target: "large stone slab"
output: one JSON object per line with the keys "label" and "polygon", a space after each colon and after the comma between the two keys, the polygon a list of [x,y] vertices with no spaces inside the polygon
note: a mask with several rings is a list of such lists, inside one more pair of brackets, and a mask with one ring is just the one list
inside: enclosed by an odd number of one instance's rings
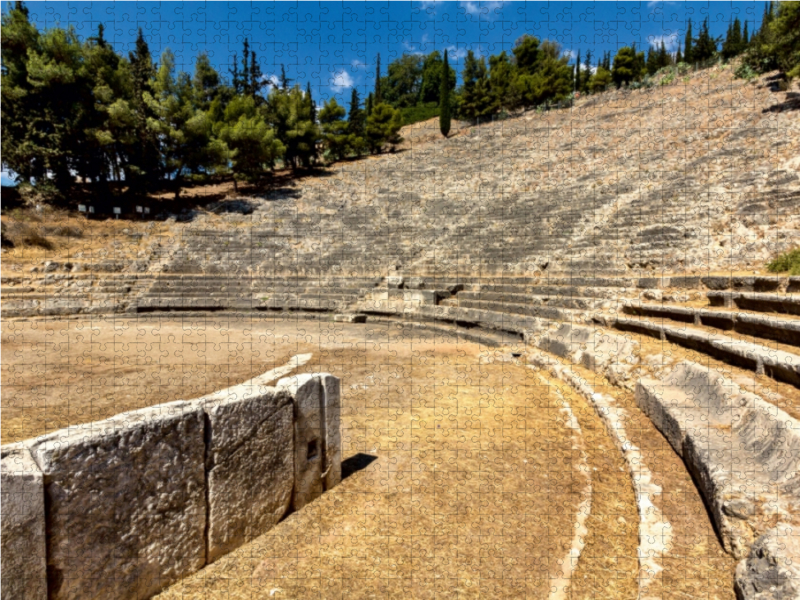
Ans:
{"label": "large stone slab", "polygon": [[776,516],[791,520],[800,502],[800,422],[758,396],[742,390],[719,373],[701,365],[686,361],[679,364],[664,381],[641,379],[636,386],[636,401],[684,460],[706,500],[726,550],[738,558],[746,556],[756,538],[772,526]]}
{"label": "large stone slab", "polygon": [[2,556],[2,578],[1,594],[3,598],[19,600],[46,600],[47,594],[44,486],[42,473],[25,446],[20,443],[2,447],[0,458],[0,482],[1,508],[0,512]]}
{"label": "large stone slab", "polygon": [[146,598],[201,568],[205,562],[206,505],[204,463],[204,414],[198,404],[178,401],[121,414],[106,420],[59,431],[39,439],[31,445],[31,453],[43,472],[47,512],[49,598],[54,599],[114,598],[123,600]]}
{"label": "large stone slab", "polygon": [[198,400],[205,411],[207,423],[206,447],[206,461],[208,496],[208,537],[207,562],[211,562],[267,531],[285,515],[290,505],[294,485],[293,420],[292,398],[286,391],[255,385],[240,385],[215,394],[209,399]]}
{"label": "large stone slab", "polygon": [[321,495],[326,490],[336,485],[341,479],[340,393],[338,379],[327,374],[308,373],[283,379],[278,382],[278,388],[287,390],[294,398],[294,488],[292,504],[294,509],[298,510]]}

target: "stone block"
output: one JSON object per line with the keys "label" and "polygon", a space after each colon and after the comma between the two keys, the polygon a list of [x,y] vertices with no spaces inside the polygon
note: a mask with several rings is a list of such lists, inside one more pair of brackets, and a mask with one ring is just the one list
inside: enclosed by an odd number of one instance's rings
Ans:
{"label": "stone block", "polygon": [[339,384],[337,379],[327,374],[308,373],[281,379],[277,387],[288,391],[294,399],[294,489],[292,503],[293,509],[298,510],[321,495],[325,490],[337,484],[341,478],[341,436],[339,432],[340,410]]}
{"label": "stone block", "polygon": [[48,532],[48,586],[50,599],[114,598],[123,600],[146,598],[201,568],[205,562],[206,507],[204,461],[204,414],[197,404],[178,401],[121,414],[106,420],[58,431],[38,439],[31,444],[31,453],[43,472]]}
{"label": "stone block", "polygon": [[0,512],[2,556],[1,594],[3,598],[25,600],[46,600],[47,593],[44,486],[42,473],[25,446],[21,444],[13,444],[3,447],[0,453],[0,482],[1,508]]}
{"label": "stone block", "polygon": [[292,399],[286,391],[260,386],[240,385],[215,394],[216,399],[200,399],[206,415],[206,463],[208,498],[208,537],[207,562],[210,563],[270,529],[286,514],[291,501],[294,479],[292,409]]}

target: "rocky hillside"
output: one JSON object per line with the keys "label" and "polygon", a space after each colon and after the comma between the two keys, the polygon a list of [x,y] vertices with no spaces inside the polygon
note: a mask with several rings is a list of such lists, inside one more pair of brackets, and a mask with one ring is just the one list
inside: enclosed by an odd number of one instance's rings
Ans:
{"label": "rocky hillside", "polygon": [[800,127],[798,90],[782,92],[768,75],[752,83],[734,79],[730,68],[722,66],[699,72],[670,85],[643,90],[611,92],[579,100],[573,108],[526,115],[477,127],[458,126],[450,139],[441,139],[436,122],[415,125],[400,152],[334,165],[327,176],[305,178],[261,197],[218,203],[215,211],[197,211],[186,223],[170,222],[155,229],[133,224],[109,244],[81,245],[80,239],[61,252],[56,248],[36,254],[4,253],[3,275],[20,275],[46,260],[92,265],[90,270],[183,273],[220,273],[258,276],[375,277],[397,266],[407,273],[473,278],[488,275],[549,274],[643,276],[661,272],[697,274],[731,271],[761,271],[767,258],[796,243],[800,220]]}

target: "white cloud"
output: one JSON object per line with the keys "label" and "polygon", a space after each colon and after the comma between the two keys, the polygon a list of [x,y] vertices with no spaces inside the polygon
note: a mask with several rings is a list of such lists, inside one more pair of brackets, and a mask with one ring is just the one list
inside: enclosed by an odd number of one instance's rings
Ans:
{"label": "white cloud", "polygon": [[[459,60],[466,57],[468,51],[464,48],[458,48],[454,46],[447,47],[448,54],[448,58],[453,58]],[[478,53],[475,54],[479,55]]]}
{"label": "white cloud", "polygon": [[426,11],[430,14],[434,14],[436,6],[436,1],[424,0],[419,2],[419,6],[422,11]]}
{"label": "white cloud", "polygon": [[279,76],[276,74],[272,74],[268,75],[262,75],[262,81],[264,81],[275,87],[279,87]]}
{"label": "white cloud", "polygon": [[674,32],[669,34],[652,36],[649,37],[649,45],[655,48],[660,48],[662,41],[664,42],[665,46],[668,51],[674,51],[678,45],[678,32]]}
{"label": "white cloud", "polygon": [[658,6],[664,6],[676,3],[672,1],[660,0],[650,0],[647,4],[648,8],[652,8]]}
{"label": "white cloud", "polygon": [[479,18],[490,20],[496,16],[495,10],[498,8],[502,8],[504,2],[498,1],[488,1],[484,2],[467,1],[463,2],[460,2],[460,6],[464,8],[466,13],[476,16]]}
{"label": "white cloud", "polygon": [[336,92],[340,92],[344,89],[351,88],[353,87],[354,82],[349,72],[343,70],[336,72],[332,80],[331,88]]}
{"label": "white cloud", "polygon": [[403,41],[402,44],[407,53],[414,55],[424,55],[425,53],[419,50],[418,50],[416,46],[407,41]]}
{"label": "white cloud", "polygon": [[366,68],[366,63],[363,62],[357,59],[354,59],[351,64],[353,68],[357,70]]}
{"label": "white cloud", "polygon": [[562,56],[566,57],[570,60],[572,60],[576,59],[577,55],[577,54],[574,50],[570,49],[563,51]]}

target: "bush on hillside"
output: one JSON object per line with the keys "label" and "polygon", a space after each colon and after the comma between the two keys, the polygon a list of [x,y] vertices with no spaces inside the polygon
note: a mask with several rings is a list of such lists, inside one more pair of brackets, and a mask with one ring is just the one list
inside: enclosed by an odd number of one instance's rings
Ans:
{"label": "bush on hillside", "polygon": [[787,272],[788,270],[789,275],[800,275],[800,247],[780,254],[774,259],[768,263],[767,268],[770,272],[779,273]]}

